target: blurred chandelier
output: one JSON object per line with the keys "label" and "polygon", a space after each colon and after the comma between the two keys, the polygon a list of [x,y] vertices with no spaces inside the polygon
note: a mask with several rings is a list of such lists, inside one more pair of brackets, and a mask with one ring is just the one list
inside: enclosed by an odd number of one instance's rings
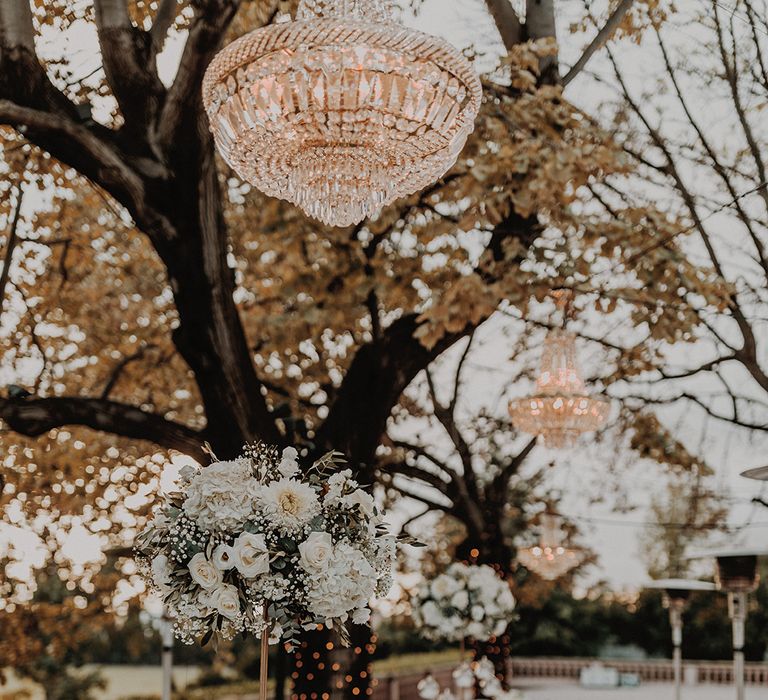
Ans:
{"label": "blurred chandelier", "polygon": [[601,427],[607,418],[608,404],[587,394],[576,357],[576,339],[574,334],[561,329],[549,330],[544,343],[541,371],[536,383],[538,389],[534,395],[512,401],[509,405],[509,412],[515,426],[524,432],[541,436],[546,447],[559,448],[572,446],[581,433],[594,431]]}
{"label": "blurred chandelier", "polygon": [[441,177],[455,163],[473,128],[483,95],[480,81],[467,58],[445,41],[404,27],[394,21],[389,0],[300,0],[295,21],[274,24],[249,33],[222,50],[209,65],[203,84],[203,99],[217,147],[225,160],[239,175],[266,194],[292,202],[310,216],[328,225],[345,226],[356,224],[401,197],[417,192]]}
{"label": "blurred chandelier", "polygon": [[541,516],[541,536],[539,545],[529,548],[520,549],[518,553],[518,561],[526,568],[546,580],[553,581],[559,578],[580,564],[584,558],[583,552],[575,549],[569,548],[564,545],[565,536],[562,517],[550,514],[546,514]]}

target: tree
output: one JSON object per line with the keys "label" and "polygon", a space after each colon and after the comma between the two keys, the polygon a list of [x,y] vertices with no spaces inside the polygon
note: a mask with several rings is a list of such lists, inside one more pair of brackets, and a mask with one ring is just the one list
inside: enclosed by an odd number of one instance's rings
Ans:
{"label": "tree", "polygon": [[611,83],[616,99],[604,102],[604,124],[610,120],[628,155],[639,165],[643,186],[610,194],[608,182],[597,188],[611,201],[615,196],[641,204],[649,199],[666,202],[670,212],[686,222],[685,230],[691,234],[682,252],[701,261],[727,293],[722,305],[695,293],[681,295],[676,303],[682,314],[695,314],[696,351],[683,355],[670,350],[667,363],[627,383],[617,383],[616,393],[647,405],[649,401],[661,406],[693,406],[692,415],[730,423],[751,432],[759,440],[768,428],[767,412],[768,370],[765,361],[765,308],[768,290],[766,153],[767,135],[759,115],[768,103],[767,41],[768,5],[760,0],[742,0],[729,9],[712,0],[673,13],[663,22],[653,21],[643,50],[646,80],[634,82],[628,78],[633,52],[623,53],[609,47],[598,77]]}
{"label": "tree", "polygon": [[[677,289],[648,291],[651,279],[677,279],[685,290],[711,293],[708,282],[689,261],[669,254],[675,243],[646,252],[647,240],[669,237],[677,224],[654,206],[594,210],[593,182],[630,173],[621,148],[586,115],[563,99],[553,37],[556,15],[554,1],[529,0],[524,23],[504,2],[488,2],[507,50],[504,80],[490,86],[476,135],[453,171],[433,186],[352,230],[325,229],[233,179],[217,162],[198,94],[203,71],[224,40],[274,18],[275,2],[227,0],[98,1],[75,8],[63,0],[45,3],[11,0],[0,5],[0,122],[14,128],[4,132],[6,230],[3,329],[4,362],[27,386],[0,399],[0,417],[11,432],[31,439],[2,446],[29,487],[13,496],[21,508],[57,466],[50,452],[68,452],[75,489],[79,489],[80,444],[117,465],[154,445],[205,460],[201,445],[207,440],[220,457],[233,456],[248,441],[299,442],[312,454],[338,448],[370,478],[390,413],[407,386],[440,354],[467,336],[503,305],[525,316],[533,299],[543,300],[552,287],[575,285],[598,261],[630,268],[632,280],[605,286],[598,304],[612,311],[617,303],[638,322],[654,322],[650,342],[683,340],[689,319],[663,303],[663,296],[677,297]],[[82,22],[95,30],[102,60],[91,75],[75,74],[66,57],[43,57],[36,51],[36,35],[63,32]],[[314,678],[296,691],[311,698],[330,691],[324,638],[306,642],[317,667],[307,663],[299,679]],[[171,81],[162,81],[157,62],[171,34],[183,43],[178,69]],[[26,211],[20,198],[35,186],[54,196]],[[632,29],[634,18],[623,4],[607,21]]]}

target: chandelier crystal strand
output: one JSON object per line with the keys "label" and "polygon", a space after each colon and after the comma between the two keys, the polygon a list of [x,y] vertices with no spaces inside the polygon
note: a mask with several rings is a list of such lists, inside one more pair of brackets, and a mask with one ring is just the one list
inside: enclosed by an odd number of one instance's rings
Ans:
{"label": "chandelier crystal strand", "polygon": [[536,382],[537,390],[534,395],[509,402],[509,412],[514,424],[519,430],[534,435],[540,435],[545,445],[552,448],[572,447],[580,434],[597,430],[604,424],[608,413],[608,404],[587,394],[585,385],[577,362],[576,337],[573,333],[560,329],[548,331],[544,344],[540,374]]}
{"label": "chandelier crystal strand", "polygon": [[440,178],[456,161],[474,127],[482,96],[481,84],[469,61],[450,44],[424,33],[407,29],[393,20],[389,1],[381,0],[301,0],[295,21],[267,26],[238,39],[219,53],[208,68],[203,85],[203,98],[214,138],[222,157],[243,178],[268,195],[291,201],[311,217],[329,225],[348,227],[376,214],[387,204],[418,191]]}
{"label": "chandelier crystal strand", "polygon": [[562,518],[551,514],[546,514],[541,516],[541,531],[540,544],[534,547],[519,549],[518,554],[518,560],[523,566],[546,580],[552,581],[561,577],[580,564],[584,558],[583,552],[566,546]]}

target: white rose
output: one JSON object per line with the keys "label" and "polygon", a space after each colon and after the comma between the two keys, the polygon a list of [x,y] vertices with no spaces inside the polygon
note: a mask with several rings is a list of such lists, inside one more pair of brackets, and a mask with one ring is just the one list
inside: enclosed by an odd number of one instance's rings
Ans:
{"label": "white rose", "polygon": [[230,584],[222,583],[207,596],[206,602],[220,614],[225,617],[231,620],[235,620],[240,613],[240,602],[238,590],[236,587]]}
{"label": "white rose", "polygon": [[506,620],[499,620],[496,624],[493,631],[493,635],[497,637],[503,634],[507,628],[508,624]]}
{"label": "white rose", "polygon": [[359,608],[353,612],[352,621],[354,624],[361,625],[365,624],[369,622],[371,616],[371,612],[369,608]]}
{"label": "white rose", "polygon": [[304,542],[298,547],[300,555],[300,562],[302,567],[309,572],[323,571],[327,569],[333,552],[333,545],[331,535],[325,532],[312,532]]}
{"label": "white rose", "polygon": [[371,495],[360,489],[357,489],[345,497],[345,504],[351,507],[358,506],[361,513],[368,518],[374,518],[375,501]]}
{"label": "white rose", "polygon": [[485,615],[485,611],[483,607],[479,605],[474,605],[471,610],[471,616],[474,621],[481,621]]}
{"label": "white rose", "polygon": [[192,580],[205,590],[210,591],[217,587],[222,581],[222,573],[216,568],[212,562],[208,561],[203,553],[197,553],[191,560],[188,566]]}
{"label": "white rose", "polygon": [[468,594],[466,590],[460,590],[453,595],[451,599],[451,606],[458,609],[465,609],[469,602]]}
{"label": "white rose", "polygon": [[289,478],[293,476],[299,472],[298,457],[298,453],[296,449],[292,447],[286,447],[283,451],[281,461],[278,467],[278,469],[284,477]]}
{"label": "white rose", "polygon": [[245,532],[240,534],[233,547],[234,551],[234,563],[238,571],[246,578],[252,578],[269,572],[269,554],[264,536]]}
{"label": "white rose", "polygon": [[234,548],[228,545],[222,543],[215,548],[212,556],[213,562],[217,569],[224,571],[232,569],[235,564],[235,555]]}

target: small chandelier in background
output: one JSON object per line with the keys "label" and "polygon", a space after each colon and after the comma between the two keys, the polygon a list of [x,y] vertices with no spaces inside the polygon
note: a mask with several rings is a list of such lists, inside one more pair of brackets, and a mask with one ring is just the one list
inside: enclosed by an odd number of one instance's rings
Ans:
{"label": "small chandelier in background", "polygon": [[208,68],[203,85],[203,99],[217,147],[225,160],[239,175],[266,194],[292,202],[310,216],[330,226],[355,225],[397,199],[417,192],[441,177],[455,163],[473,128],[482,98],[481,83],[470,62],[446,41],[404,27],[394,21],[389,0],[300,0],[296,21],[274,24],[249,33],[222,50]]}
{"label": "small chandelier in background", "polygon": [[578,566],[584,559],[584,553],[579,550],[567,547],[565,543],[566,534],[563,529],[563,522],[562,517],[548,513],[541,516],[541,529],[540,544],[534,547],[519,549],[518,554],[519,563],[545,580],[554,581]]}
{"label": "small chandelier in background", "polygon": [[[536,383],[536,393],[527,397],[511,401],[509,405],[509,413],[515,426],[523,432],[540,436],[547,447],[554,448],[571,447],[582,433],[595,431],[602,426],[607,418],[609,406],[606,402],[588,395],[577,360],[576,335],[563,329],[551,329],[547,334],[544,343],[540,373]],[[564,321],[568,318],[571,295],[564,292],[556,292],[554,296],[559,309],[563,312]]]}

